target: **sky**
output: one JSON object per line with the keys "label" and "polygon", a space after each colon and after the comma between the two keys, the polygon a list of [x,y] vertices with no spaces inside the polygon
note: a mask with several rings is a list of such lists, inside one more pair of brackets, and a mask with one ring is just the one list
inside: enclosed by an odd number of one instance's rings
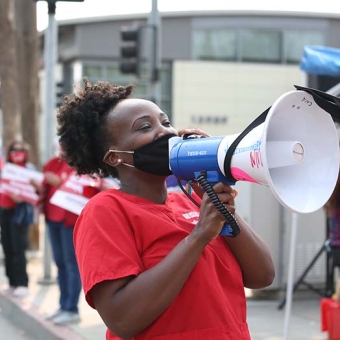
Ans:
{"label": "sky", "polygon": [[[277,11],[287,11],[340,14],[340,1],[332,0],[315,1],[307,0],[285,0],[281,1],[269,0],[194,0],[158,0],[158,8],[160,12],[173,11],[218,10],[254,10]],[[68,2],[58,1],[56,11],[56,20],[62,20],[89,17],[138,13],[147,13],[151,11],[152,0],[84,0],[84,2]],[[46,29],[48,22],[47,5],[47,1],[37,1],[37,27],[39,31]]]}

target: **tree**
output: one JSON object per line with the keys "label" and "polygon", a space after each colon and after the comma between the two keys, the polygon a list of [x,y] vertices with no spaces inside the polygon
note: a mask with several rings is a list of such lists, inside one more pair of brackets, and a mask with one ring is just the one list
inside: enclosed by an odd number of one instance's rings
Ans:
{"label": "tree", "polygon": [[3,115],[3,129],[2,142],[3,148],[6,148],[11,141],[16,138],[23,138],[31,147],[31,161],[38,166],[39,164],[39,139],[38,128],[39,124],[38,107],[39,94],[38,71],[38,57],[39,53],[38,38],[38,33],[36,27],[36,5],[34,1],[10,0],[0,0],[0,74],[1,84],[0,88],[1,100],[1,104]]}
{"label": "tree", "polygon": [[22,131],[23,139],[31,145],[30,156],[30,160],[38,166],[40,158],[39,139],[39,81],[38,77],[39,63],[39,39],[36,24],[36,5],[34,1],[28,1],[16,0],[17,34],[18,69],[19,73],[18,84],[20,92],[21,114],[21,122],[23,127]]}
{"label": "tree", "polygon": [[2,144],[5,149],[14,138],[21,138],[21,124],[20,119],[21,115],[20,96],[18,89],[18,76],[17,41],[17,33],[15,9],[15,4],[14,0],[0,0],[0,42],[1,50],[0,57],[1,101],[3,116],[3,129]]}

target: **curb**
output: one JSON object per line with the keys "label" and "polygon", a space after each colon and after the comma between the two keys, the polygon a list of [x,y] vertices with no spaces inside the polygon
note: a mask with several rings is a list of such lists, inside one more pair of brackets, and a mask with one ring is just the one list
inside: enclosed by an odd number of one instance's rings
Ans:
{"label": "curb", "polygon": [[16,326],[26,332],[36,340],[78,340],[84,340],[84,338],[77,333],[74,332],[66,326],[57,326],[44,319],[44,316],[38,311],[38,307],[28,303],[23,299],[18,299],[0,292],[0,306],[2,310],[2,314]]}

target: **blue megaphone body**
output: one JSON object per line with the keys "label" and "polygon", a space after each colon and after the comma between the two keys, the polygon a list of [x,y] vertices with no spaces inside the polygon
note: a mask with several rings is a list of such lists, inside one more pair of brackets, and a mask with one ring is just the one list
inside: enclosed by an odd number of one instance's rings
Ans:
{"label": "blue megaphone body", "polygon": [[[206,172],[206,178],[209,183],[213,185],[219,182],[224,182],[230,185],[236,184],[233,182],[228,182],[221,170],[221,160],[219,163],[218,156],[219,152],[221,152],[220,147],[221,143],[225,136],[219,137],[203,137],[199,138],[193,138],[183,139],[179,137],[174,137],[169,140],[169,156],[170,168],[175,176],[180,179],[190,182],[196,182],[202,170]],[[222,148],[222,151],[225,155],[227,150]]]}

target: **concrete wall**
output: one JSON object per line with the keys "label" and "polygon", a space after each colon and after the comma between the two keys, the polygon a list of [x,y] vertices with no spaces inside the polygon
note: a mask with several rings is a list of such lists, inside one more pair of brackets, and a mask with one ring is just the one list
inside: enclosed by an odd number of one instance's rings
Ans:
{"label": "concrete wall", "polygon": [[[303,79],[303,74],[296,65],[292,66],[283,65],[261,64],[233,63],[181,61],[175,61],[173,65],[173,124],[178,128],[197,126],[201,117],[203,122],[198,125],[213,135],[222,135],[239,133],[254,119],[270,106],[283,94],[289,91],[295,90],[293,84],[302,85]],[[204,122],[209,116],[219,118],[216,125],[213,119]],[[225,123],[221,123],[223,117],[227,118]]]}

